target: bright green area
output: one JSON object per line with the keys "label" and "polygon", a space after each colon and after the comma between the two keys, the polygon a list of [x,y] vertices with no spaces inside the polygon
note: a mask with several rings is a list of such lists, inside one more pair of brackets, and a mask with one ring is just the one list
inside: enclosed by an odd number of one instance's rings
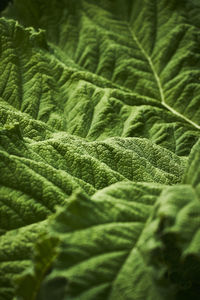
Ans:
{"label": "bright green area", "polygon": [[178,300],[199,299],[200,289],[200,67],[200,6],[197,0],[60,0],[14,0],[1,15],[0,22],[0,300],[155,300]]}

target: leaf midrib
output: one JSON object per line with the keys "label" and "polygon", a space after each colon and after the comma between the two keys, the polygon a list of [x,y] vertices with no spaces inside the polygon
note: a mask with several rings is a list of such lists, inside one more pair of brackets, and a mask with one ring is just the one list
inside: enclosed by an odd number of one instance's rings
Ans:
{"label": "leaf midrib", "polygon": [[137,37],[135,33],[130,26],[128,22],[127,21],[127,25],[133,39],[137,45],[140,50],[143,54],[145,58],[148,62],[151,70],[154,76],[160,95],[161,104],[168,110],[180,118],[181,118],[186,122],[193,126],[199,130],[200,130],[200,125],[197,124],[186,117],[177,111],[167,104],[165,99],[164,90],[161,83],[160,79],[157,73],[152,60],[150,56],[149,56],[140,42]]}

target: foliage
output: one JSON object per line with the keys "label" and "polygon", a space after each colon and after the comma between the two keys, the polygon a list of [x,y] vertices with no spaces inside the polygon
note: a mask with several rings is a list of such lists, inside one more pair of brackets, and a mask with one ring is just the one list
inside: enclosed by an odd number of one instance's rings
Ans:
{"label": "foliage", "polygon": [[156,0],[76,0],[15,0],[1,13],[0,24],[0,233],[0,300],[20,299],[29,300],[73,299],[88,300],[138,300],[199,299],[200,287],[200,80],[200,8],[198,1]]}

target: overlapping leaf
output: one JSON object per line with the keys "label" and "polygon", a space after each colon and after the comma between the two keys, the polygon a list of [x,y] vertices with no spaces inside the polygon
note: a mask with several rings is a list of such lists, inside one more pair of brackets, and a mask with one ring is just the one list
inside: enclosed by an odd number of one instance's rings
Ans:
{"label": "overlapping leaf", "polygon": [[[200,87],[199,6],[197,1],[153,0],[100,1],[80,0],[45,1],[39,0],[15,0],[2,15],[0,22],[0,227],[0,300],[12,299],[14,282],[17,276],[30,267],[33,275],[23,275],[19,291],[26,299],[35,299],[38,290],[40,299],[54,297],[57,290],[59,297],[80,297],[84,299],[142,299],[173,299],[174,295],[184,296],[177,287],[177,282],[191,282],[197,294],[196,283],[189,268],[185,277],[180,274],[186,266],[181,260],[194,261],[198,265],[198,235],[194,237],[194,231],[198,223],[190,217],[198,210],[199,184],[199,167],[200,99]],[[55,211],[55,205],[64,205],[65,209],[56,215],[54,227],[56,234],[63,242],[58,264],[44,285],[53,287],[51,292],[40,286],[49,268],[45,262],[39,262],[44,252],[38,253],[36,267],[33,273],[31,260],[35,242],[40,234],[48,229],[46,218]],[[177,247],[181,255],[175,266],[170,258],[166,259],[171,268],[179,267],[175,285],[161,277],[167,265],[155,265],[151,253],[171,251],[165,236],[167,231],[173,240],[178,238]],[[183,186],[184,196],[179,188],[168,190],[156,201],[163,187],[156,183],[172,185],[181,182],[185,168],[183,183],[194,186]],[[170,225],[172,221],[178,224],[172,235]],[[148,268],[158,270],[159,278],[153,275]],[[147,222],[153,203],[157,203],[153,209],[154,213]],[[35,279],[34,274],[41,271],[41,278]],[[188,297],[196,296],[187,288]],[[77,188],[83,192],[77,196],[74,192]],[[192,226],[185,232],[187,220]],[[142,257],[141,253],[146,253],[147,265]],[[158,206],[162,206],[166,213],[160,213]],[[185,164],[191,149],[187,169]],[[163,214],[168,222],[163,226]],[[149,241],[148,246],[144,246],[145,239]],[[156,225],[159,232],[150,227]],[[22,291],[27,282],[29,288]],[[186,244],[189,252],[184,254]],[[180,211],[180,220],[175,214]],[[69,238],[67,245],[63,237]],[[63,278],[69,279],[69,288],[67,283]],[[135,183],[144,181],[152,184]],[[200,275],[195,268],[194,274]]]}
{"label": "overlapping leaf", "polygon": [[[80,193],[72,195],[69,201],[69,205],[57,213],[56,218],[51,221],[52,225],[50,230],[56,238],[60,239],[61,245],[59,257],[57,262],[49,276],[44,282],[40,292],[43,296],[43,299],[54,299],[49,295],[47,287],[59,278],[67,278],[65,286],[54,288],[54,296],[62,290],[64,295],[59,299],[116,299],[155,299],[160,293],[153,284],[148,275],[147,270],[140,253],[137,248],[137,245],[153,205],[164,187],[159,185],[148,184],[117,183],[94,194],[91,199]],[[34,289],[30,290],[26,295],[26,283],[28,278],[30,278],[30,272],[22,280],[20,294],[25,299],[32,299]]]}
{"label": "overlapping leaf", "polygon": [[[140,249],[147,264],[150,264],[153,268],[151,273],[157,284],[161,285],[166,289],[172,292],[175,298],[173,299],[198,299],[200,290],[199,280],[200,276],[200,201],[195,189],[188,185],[179,185],[181,186],[171,187],[163,191],[155,206],[154,211],[148,222],[148,226],[146,232],[144,232],[143,239],[139,246]],[[151,230],[147,231],[149,227]]]}
{"label": "overlapping leaf", "polygon": [[[142,136],[148,138],[180,155],[187,155],[199,134],[199,70],[198,29],[190,23],[187,14],[194,9],[192,5],[189,10],[185,5],[173,0],[167,1],[124,1],[120,2],[108,1],[64,1],[59,2],[52,0],[50,5],[43,1],[21,1],[14,1],[14,6],[9,9],[5,16],[14,17],[26,26],[45,29],[49,51],[44,44],[30,53],[24,50],[25,46],[31,47],[23,42],[23,54],[19,44],[15,43],[18,60],[15,65],[17,69],[10,72],[10,68],[4,68],[3,77],[8,78],[18,70],[17,66],[21,65],[22,82],[28,87],[24,92],[27,97],[23,97],[21,110],[36,118],[43,120],[57,129],[62,130],[94,140],[112,136]],[[12,95],[5,89],[2,96],[18,108],[19,91]],[[15,41],[17,35],[12,36],[13,31],[7,30]],[[10,59],[7,54],[6,66]],[[15,76],[18,85],[20,78]],[[15,95],[15,102],[11,101]]]}
{"label": "overlapping leaf", "polygon": [[[58,211],[51,223],[50,231],[53,236],[61,241],[58,257],[50,274],[45,278],[38,277],[36,272],[26,272],[20,281],[20,288],[18,292],[25,300],[31,299],[35,291],[35,287],[27,291],[26,284],[37,281],[37,287],[40,287],[37,299],[53,299],[56,295],[60,295],[60,299],[125,299],[175,299],[198,299],[199,295],[200,260],[200,208],[199,199],[193,188],[188,185],[180,185],[168,188],[153,184],[141,184],[117,183],[94,194],[91,199],[80,193],[72,196],[67,207]],[[50,252],[53,248],[48,242],[52,237],[43,242],[43,249]],[[35,267],[39,267],[39,261],[35,261]],[[42,273],[44,268],[39,268]]]}
{"label": "overlapping leaf", "polygon": [[[16,274],[23,270],[29,265],[32,254],[34,241],[39,234],[46,231],[46,226],[43,220],[50,214],[55,211],[55,205],[64,205],[67,201],[68,196],[77,188],[82,189],[90,195],[96,191],[119,181],[140,181],[155,182],[167,184],[174,184],[180,181],[183,174],[185,159],[181,159],[173,153],[154,144],[146,139],[134,138],[111,138],[101,142],[87,142],[82,139],[64,133],[54,134],[52,138],[42,141],[36,141],[23,137],[19,124],[2,128],[0,135],[0,163],[1,171],[0,182],[1,186],[0,228],[2,234],[0,251],[5,254],[1,257],[2,271],[0,282],[3,286],[6,277],[8,287],[5,293],[5,287],[0,290],[0,296],[4,299],[10,299],[11,291],[11,283]],[[17,267],[12,258],[17,259]],[[18,248],[16,256],[14,248]],[[151,146],[151,153],[147,152]],[[32,232],[32,225],[34,229],[34,236]]]}

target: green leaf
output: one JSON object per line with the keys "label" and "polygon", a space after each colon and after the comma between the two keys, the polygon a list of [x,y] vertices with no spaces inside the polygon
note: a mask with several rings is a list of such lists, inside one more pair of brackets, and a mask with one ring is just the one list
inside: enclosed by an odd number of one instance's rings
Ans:
{"label": "green leaf", "polygon": [[71,196],[69,204],[66,208],[59,209],[55,217],[51,222],[51,234],[61,240],[59,254],[50,274],[45,279],[41,289],[44,300],[48,299],[48,288],[52,282],[66,279],[66,283],[61,285],[53,286],[54,295],[61,295],[60,299],[160,299],[198,299],[199,295],[200,260],[200,203],[194,189],[188,185],[181,185],[170,187],[142,184],[117,183],[94,194],[91,199],[80,193]]}
{"label": "green leaf", "polygon": [[[32,26],[40,32],[34,33],[35,46],[32,51],[25,50],[33,45],[22,37],[24,46],[22,51],[19,45],[19,36],[12,30],[3,31],[7,38],[16,41],[9,56],[6,50],[5,64],[2,63],[2,77],[8,79],[18,72],[19,64],[22,71],[20,80],[19,75],[15,76],[17,85],[29,87],[10,95],[9,90],[5,87],[1,96],[13,106],[28,114],[33,118],[44,121],[55,129],[61,130],[94,140],[112,136],[140,136],[148,138],[180,155],[187,155],[199,135],[199,91],[200,82],[198,29],[188,22],[189,16],[194,6],[188,7],[173,0],[167,1],[163,0],[158,2],[154,0],[149,3],[144,0],[108,2],[104,1],[95,2],[91,1],[59,1],[51,0],[50,4],[46,1],[18,0],[3,15],[17,19],[25,26]],[[13,55],[18,57],[15,66],[15,70],[10,70],[8,62]],[[39,28],[45,29],[48,48],[45,44],[44,34]],[[16,32],[22,31],[18,25]]]}
{"label": "green leaf", "polygon": [[[76,138],[66,134],[60,135],[42,142],[33,142],[22,139],[18,132],[20,130],[17,124],[14,128],[8,129],[3,129],[0,133],[0,164],[3,176],[0,177],[1,202],[2,204],[0,211],[1,215],[1,230],[8,230],[12,229],[43,220],[53,211],[56,204],[64,204],[68,196],[77,188],[81,188],[89,194],[93,194],[97,190],[119,181],[138,181],[155,182],[167,184],[173,184],[179,182],[183,173],[185,161],[167,150],[153,144],[149,141],[145,139],[133,138],[118,138],[108,139],[103,142],[87,142],[79,138]],[[147,153],[150,146],[151,152]]]}
{"label": "green leaf", "polygon": [[[166,183],[175,183],[179,181],[183,172],[184,160],[179,159],[177,156],[166,150],[154,145],[147,140],[135,138],[123,139],[110,139],[103,142],[88,142],[65,134],[42,142],[31,142],[23,138],[18,124],[14,125],[16,126],[3,128],[0,133],[0,152],[1,158],[0,162],[2,175],[0,178],[1,203],[0,212],[0,229],[2,234],[6,233],[0,239],[3,239],[2,251],[4,251],[4,239],[11,244],[19,243],[18,260],[23,263],[17,273],[21,272],[30,264],[31,252],[27,252],[27,264],[23,264],[24,256],[24,251],[28,251],[26,245],[14,234],[10,236],[5,232],[15,232],[15,230],[22,230],[27,227],[27,236],[29,236],[28,225],[35,224],[36,228],[46,217],[54,211],[56,205],[66,203],[67,199],[71,192],[79,187],[91,194],[96,190],[112,184],[114,182],[125,180],[129,181],[133,180]],[[15,270],[15,263],[8,257],[5,262],[8,269]],[[6,276],[10,277],[7,283],[11,285],[11,281],[16,275],[9,272]],[[4,268],[4,260],[2,260],[2,268],[3,272],[2,279],[4,283],[4,273],[8,270]],[[152,148],[152,153],[147,155],[145,149],[149,149],[150,145]],[[35,234],[34,242],[41,230],[38,229]],[[4,289],[0,290],[2,297],[5,297]],[[11,246],[9,255],[13,255]],[[30,248],[34,247],[31,239]],[[32,234],[30,226],[30,240]],[[162,164],[163,154],[165,154],[163,163]]]}
{"label": "green leaf", "polygon": [[[69,201],[68,196],[78,188],[83,190],[89,194],[93,194],[97,189],[101,189],[119,181],[142,181],[174,184],[180,181],[183,173],[185,161],[169,151],[145,139],[133,138],[111,138],[101,142],[88,142],[76,137],[71,136],[65,133],[57,134],[46,140],[37,142],[23,137],[23,131],[18,124],[3,128],[0,132],[0,163],[1,171],[0,182],[1,200],[0,215],[0,232],[5,235],[0,238],[3,242],[1,249],[5,252],[4,245],[6,240],[8,244],[17,244],[19,249],[17,255],[17,260],[20,261],[17,273],[23,272],[31,262],[33,244],[40,233],[40,225],[46,217],[55,211],[55,205],[63,205]],[[0,290],[0,296],[10,298],[12,287],[12,283],[16,276],[15,264],[10,256],[15,256],[13,248],[9,246],[9,253],[6,257],[6,268],[4,268],[5,262],[2,258],[2,275],[1,279],[4,284],[4,275],[7,271],[6,277],[9,293],[5,294],[4,288]],[[26,243],[22,242],[23,232],[27,228],[26,235],[30,237],[29,247],[31,251],[27,249]],[[37,229],[32,240],[32,226]],[[26,263],[24,264],[24,254],[27,250]],[[13,234],[19,229],[19,235]],[[152,153],[147,153],[150,146]],[[133,195],[138,198],[140,194],[136,195],[139,191]],[[117,187],[113,193],[117,194]],[[14,232],[11,236],[8,232]],[[27,281],[31,281],[31,276]],[[44,224],[44,232],[46,227]]]}
{"label": "green leaf", "polygon": [[8,231],[3,235],[0,236],[0,299],[5,300],[13,299],[14,282],[19,275],[26,269],[32,268],[32,261],[31,261],[33,253],[33,246],[38,237],[41,233],[45,232],[45,221],[36,223],[21,228]]}
{"label": "green leaf", "polygon": [[[157,284],[161,284],[167,290],[171,289],[175,295],[175,299],[198,299],[200,290],[199,282],[200,274],[200,200],[195,191],[190,185],[181,185],[174,187],[169,187],[162,192],[157,202],[156,202],[154,210],[148,222],[148,226],[141,240],[139,247],[147,264],[153,267],[152,270],[152,276],[155,280]],[[147,229],[151,227],[151,231]]]}
{"label": "green leaf", "polygon": [[200,196],[200,168],[199,170],[200,163],[199,165],[200,157],[200,140],[198,140],[196,144],[193,147],[189,156],[187,165],[183,179],[183,183],[190,184],[195,188],[199,196]]}
{"label": "green leaf", "polygon": [[[1,171],[0,182],[1,200],[0,215],[0,228],[2,236],[0,240],[3,244],[1,248],[4,254],[5,241],[10,245],[18,245],[17,257],[12,247],[8,246],[9,252],[6,258],[2,258],[0,282],[4,285],[6,279],[6,287],[0,289],[0,295],[5,299],[10,299],[12,292],[12,283],[18,275],[24,271],[31,263],[33,245],[40,233],[40,224],[47,216],[55,211],[55,205],[66,203],[68,197],[72,191],[81,188],[89,194],[93,194],[96,189],[100,189],[118,181],[126,180],[130,182],[133,180],[166,183],[173,184],[180,181],[184,168],[185,160],[145,139],[133,138],[118,138],[108,139],[103,142],[87,142],[81,139],[65,134],[54,134],[54,137],[38,142],[23,137],[23,131],[18,124],[3,128],[0,132],[0,161]],[[27,229],[26,236],[30,238],[28,250],[24,237],[23,228]],[[33,240],[31,223],[36,229]],[[19,234],[15,235],[15,230],[19,230]],[[29,292],[33,291],[29,283]],[[150,146],[152,153],[147,153]],[[12,257],[17,260],[17,267]],[[26,252],[25,258],[26,262],[24,264],[24,252]],[[9,235],[9,231],[14,233]],[[32,282],[30,277],[28,281]]]}
{"label": "green leaf", "polygon": [[[36,299],[38,293],[42,282],[45,277],[51,269],[51,266],[57,255],[57,250],[58,240],[53,238],[47,238],[47,234],[42,235],[39,240],[36,244],[34,255],[34,268],[30,268],[25,270],[23,274],[17,278],[16,277],[15,283],[17,286],[17,294],[21,296],[25,300],[32,300]],[[56,295],[59,297],[59,294]],[[51,291],[52,294],[52,288]]]}
{"label": "green leaf", "polygon": [[[161,290],[157,289],[152,282],[137,246],[149,215],[156,200],[164,186],[152,184],[142,184],[118,183],[96,193],[90,200],[86,195],[80,193],[76,193],[69,198],[69,205],[65,208],[59,209],[56,215],[51,221],[51,227],[50,231],[55,237],[60,239],[60,244],[59,255],[51,273],[47,277],[43,286],[43,299],[48,299],[46,286],[49,286],[51,281],[56,281],[56,278],[66,278],[67,282],[65,289],[62,285],[63,296],[59,299],[136,299],[155,299],[161,295]],[[59,294],[60,288],[55,286],[54,295]]]}
{"label": "green leaf", "polygon": [[[1,14],[0,23],[0,239],[0,299],[9,300],[16,296],[13,285],[19,275],[19,294],[27,299],[35,298],[37,292],[39,298],[62,297],[68,291],[72,298],[78,293],[87,299],[109,298],[138,299],[171,299],[175,294],[173,285],[171,281],[162,286],[149,270],[154,268],[152,261],[145,265],[144,260],[138,252],[138,245],[144,241],[146,229],[153,242],[157,239],[156,233],[149,227],[147,219],[152,212],[152,206],[164,185],[175,185],[182,182],[185,200],[194,203],[193,196],[199,198],[199,173],[198,168],[200,128],[200,96],[199,5],[196,0],[159,0],[120,0],[116,1],[66,0],[16,0]],[[57,275],[56,270],[45,280],[47,268],[41,259],[45,254],[41,251],[38,240],[40,234],[49,231],[47,218],[55,213],[57,205],[65,208],[56,214],[54,229],[62,241],[62,234],[58,233],[62,226],[63,237],[68,236],[70,245],[63,260],[64,274]],[[193,236],[192,228],[188,234],[180,226],[177,236],[190,241]],[[54,249],[48,241],[50,262],[54,261]],[[180,193],[177,186],[173,194],[173,201],[179,201]],[[180,208],[174,204],[172,209],[177,215]],[[76,265],[76,259],[83,259],[86,263]],[[72,282],[72,287],[65,282],[66,275]],[[100,278],[101,285],[96,288],[93,284]],[[178,244],[181,254],[185,246]],[[190,267],[187,271],[187,278],[191,277]],[[183,218],[183,224],[188,218],[187,213]],[[36,246],[36,259],[32,258]],[[138,255],[132,256],[131,248]],[[73,194],[79,188],[80,195]],[[161,238],[159,244],[166,244]],[[195,253],[195,263],[199,261]],[[100,246],[98,238],[103,242]],[[147,258],[151,256],[147,250]]]}

